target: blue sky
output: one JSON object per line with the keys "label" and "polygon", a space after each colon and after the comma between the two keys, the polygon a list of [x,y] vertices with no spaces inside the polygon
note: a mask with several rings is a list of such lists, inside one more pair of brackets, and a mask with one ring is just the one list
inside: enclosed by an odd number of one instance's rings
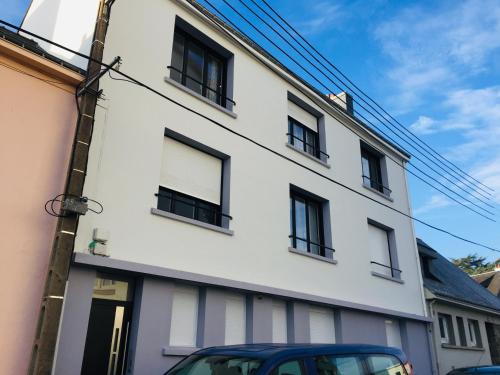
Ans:
{"label": "blue sky", "polygon": [[[345,0],[267,0],[295,27],[352,80],[406,126],[411,129],[425,141],[459,166],[495,190],[490,201],[497,216],[500,202],[500,5],[497,0],[425,1]],[[409,175],[414,215],[421,219],[471,239],[500,248],[500,224],[489,222],[458,205]],[[473,252],[485,256],[490,260],[499,258],[500,254],[478,248],[416,224],[417,235],[448,257],[461,257]],[[29,0],[3,0],[0,18],[20,24]],[[247,26],[219,0],[211,0],[235,22],[289,66],[298,71],[295,66]],[[232,4],[246,15],[250,15],[237,0],[230,0]]]}

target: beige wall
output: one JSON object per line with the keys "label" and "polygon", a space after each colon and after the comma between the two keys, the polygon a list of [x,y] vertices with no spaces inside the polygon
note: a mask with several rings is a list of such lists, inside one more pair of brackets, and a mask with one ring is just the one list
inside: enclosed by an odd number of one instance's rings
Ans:
{"label": "beige wall", "polygon": [[76,121],[76,111],[73,85],[82,77],[4,41],[0,41],[0,128],[1,132],[0,145],[0,249],[2,258],[0,268],[0,348],[0,374],[5,375],[26,373],[29,363],[43,287],[57,218],[45,214],[44,204],[50,198],[62,192]]}

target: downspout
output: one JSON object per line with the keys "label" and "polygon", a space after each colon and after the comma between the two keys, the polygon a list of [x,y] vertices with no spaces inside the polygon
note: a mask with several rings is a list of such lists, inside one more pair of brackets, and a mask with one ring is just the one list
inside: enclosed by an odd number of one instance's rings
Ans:
{"label": "downspout", "polygon": [[[75,237],[77,231],[79,215],[74,214],[58,218],[41,304],[36,334],[32,352],[29,374],[37,374],[49,375],[52,370],[66,284],[73,254]],[[65,189],[65,195],[82,196],[86,173],[89,150],[92,135],[99,83],[96,79],[83,94],[80,99],[78,118],[67,175]],[[90,55],[95,61],[89,60],[85,82],[100,72],[105,40],[111,8],[114,0],[100,0]]]}

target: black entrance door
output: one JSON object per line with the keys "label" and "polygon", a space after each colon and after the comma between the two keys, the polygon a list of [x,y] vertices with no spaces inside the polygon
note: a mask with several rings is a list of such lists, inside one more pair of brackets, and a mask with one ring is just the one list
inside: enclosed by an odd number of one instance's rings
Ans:
{"label": "black entrance door", "polygon": [[129,282],[97,277],[95,285],[89,320],[81,374],[86,375],[123,375],[126,369],[127,344],[131,318],[132,300]]}

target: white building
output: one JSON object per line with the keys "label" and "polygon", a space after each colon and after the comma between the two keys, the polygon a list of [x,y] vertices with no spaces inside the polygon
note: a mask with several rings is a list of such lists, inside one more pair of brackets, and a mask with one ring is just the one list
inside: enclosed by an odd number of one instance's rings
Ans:
{"label": "white building", "polygon": [[[137,85],[104,77],[99,84],[105,95],[97,110],[84,194],[104,204],[104,213],[81,216],[75,244],[75,254],[66,294],[55,365],[56,374],[96,373],[110,366],[137,374],[160,373],[197,348],[214,345],[263,342],[370,343],[402,347],[420,374],[432,374],[426,311],[413,226],[409,219],[383,205],[411,214],[404,166],[409,156],[364,126],[332,100],[311,88],[248,40],[232,30],[194,2],[163,0],[138,1],[120,0],[114,3],[104,51],[104,62],[122,56],[122,70],[202,115],[195,114]],[[34,0],[23,26],[47,37],[51,34],[37,18],[49,1]],[[63,26],[72,29],[81,9],[55,12],[56,29]],[[108,257],[91,254],[89,243],[105,239]],[[87,23],[71,40],[80,41],[93,30],[94,22]],[[87,52],[85,43],[68,41],[69,46]],[[88,7],[96,10],[95,1],[86,1]]]}

